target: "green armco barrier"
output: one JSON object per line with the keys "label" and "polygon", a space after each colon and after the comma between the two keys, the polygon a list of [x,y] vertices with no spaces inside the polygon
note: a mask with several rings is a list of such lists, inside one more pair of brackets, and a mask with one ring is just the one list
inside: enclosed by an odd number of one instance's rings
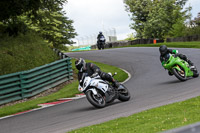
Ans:
{"label": "green armco barrier", "polygon": [[44,65],[30,70],[0,76],[0,105],[10,102],[27,98],[31,97],[40,93],[46,90],[64,82],[73,79],[73,72],[71,64],[71,58],[68,57],[54,62],[49,64]]}
{"label": "green armco barrier", "polygon": [[87,50],[91,50],[91,46],[86,46],[88,47],[83,47],[70,50],[72,51],[76,51]]}

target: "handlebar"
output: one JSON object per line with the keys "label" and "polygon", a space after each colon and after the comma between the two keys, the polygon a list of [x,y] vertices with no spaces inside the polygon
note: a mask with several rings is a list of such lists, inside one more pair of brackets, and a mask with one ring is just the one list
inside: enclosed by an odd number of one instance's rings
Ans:
{"label": "handlebar", "polygon": [[113,78],[116,74],[117,76],[117,72],[116,72],[112,75]]}

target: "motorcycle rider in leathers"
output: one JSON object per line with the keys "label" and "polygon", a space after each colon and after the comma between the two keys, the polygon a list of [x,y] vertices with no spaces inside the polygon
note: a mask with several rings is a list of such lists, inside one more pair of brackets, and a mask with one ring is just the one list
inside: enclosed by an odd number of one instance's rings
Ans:
{"label": "motorcycle rider in leathers", "polygon": [[[187,62],[188,62],[189,66],[191,70],[196,70],[196,68],[192,62],[191,63],[191,59],[190,61],[186,56],[187,55],[180,54],[179,55],[178,50],[172,49],[168,49],[166,45],[161,45],[159,49],[160,53],[160,60],[163,65],[164,61],[168,60],[169,56],[169,53],[174,54],[180,58],[181,59]],[[168,73],[170,76],[174,74],[168,71]]]}
{"label": "motorcycle rider in leathers", "polygon": [[90,76],[92,78],[97,76],[98,75],[100,76],[102,80],[105,80],[109,82],[113,83],[114,88],[118,88],[119,87],[119,83],[110,75],[107,73],[101,71],[99,67],[92,63],[86,63],[84,59],[80,58],[78,59],[76,59],[75,64],[76,68],[79,70],[78,75],[78,79],[80,83],[80,81],[83,73],[87,73],[89,77]]}
{"label": "motorcycle rider in leathers", "polygon": [[[97,37],[97,44],[101,43],[100,42],[100,38],[103,38],[101,37],[105,38],[102,32],[100,31]],[[105,44],[105,41],[104,42]]]}

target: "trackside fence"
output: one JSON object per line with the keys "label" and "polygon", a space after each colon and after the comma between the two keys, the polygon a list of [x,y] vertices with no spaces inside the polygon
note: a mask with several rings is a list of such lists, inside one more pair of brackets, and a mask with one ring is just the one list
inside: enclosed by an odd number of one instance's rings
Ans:
{"label": "trackside fence", "polygon": [[[105,47],[106,48],[121,47],[132,45],[141,44],[153,44],[154,40],[155,39],[149,38],[151,39],[138,39],[131,41],[124,41],[110,42],[106,42]],[[173,38],[168,38],[167,37],[166,42],[185,42],[196,41],[200,41],[200,35],[191,35],[193,36],[188,36]],[[162,43],[165,41],[163,40],[156,39],[156,43]],[[97,47],[96,45],[92,45],[91,48],[92,49],[96,49]]]}
{"label": "trackside fence", "polygon": [[62,83],[73,79],[73,72],[71,64],[71,58],[67,57],[67,58],[62,59],[49,64],[44,65],[27,71],[24,71],[0,76],[0,105],[14,101],[23,99],[31,97],[40,93],[48,89],[56,86],[57,85]]}

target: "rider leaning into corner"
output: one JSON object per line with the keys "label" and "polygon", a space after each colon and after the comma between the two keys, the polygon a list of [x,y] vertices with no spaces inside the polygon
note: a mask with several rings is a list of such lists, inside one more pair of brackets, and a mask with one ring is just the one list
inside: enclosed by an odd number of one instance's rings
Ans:
{"label": "rider leaning into corner", "polygon": [[101,37],[105,38],[102,32],[100,31],[97,37],[97,44],[99,44],[100,40],[100,38],[103,38]]}
{"label": "rider leaning into corner", "polygon": [[83,73],[87,73],[88,75],[88,76],[92,77],[96,77],[98,75],[100,76],[102,80],[105,80],[114,84],[112,85],[116,88],[120,87],[119,86],[119,83],[110,75],[107,73],[101,71],[99,67],[92,63],[86,63],[84,59],[80,58],[78,59],[76,59],[75,64],[75,65],[79,72],[78,73],[78,78],[79,84]]}
{"label": "rider leaning into corner", "polygon": [[[178,50],[172,49],[168,49],[166,45],[161,45],[159,49],[160,53],[160,60],[162,64],[163,64],[166,59],[168,59],[169,53],[171,54],[175,54],[177,56],[181,59],[187,62],[188,62],[190,69],[194,71],[195,69],[196,71],[196,68],[192,62],[191,63],[191,59],[190,61],[186,56],[187,55],[180,54],[179,55]],[[174,75],[172,73],[168,71],[169,76],[170,75]]]}

